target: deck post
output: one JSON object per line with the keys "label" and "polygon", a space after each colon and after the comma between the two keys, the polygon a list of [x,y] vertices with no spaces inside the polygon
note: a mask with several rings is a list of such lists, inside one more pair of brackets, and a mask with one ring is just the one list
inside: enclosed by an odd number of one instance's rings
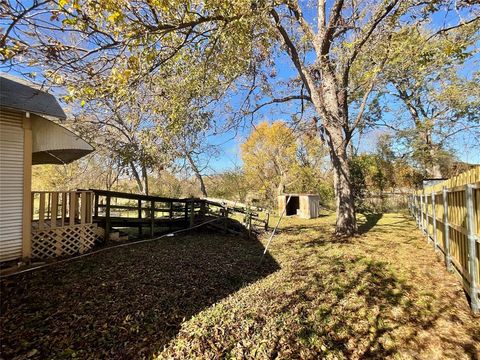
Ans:
{"label": "deck post", "polygon": [[449,228],[448,217],[448,191],[446,187],[444,185],[443,190],[443,205],[444,211],[443,215],[444,229],[444,236],[445,244],[444,242],[445,252],[445,262],[446,266],[449,271],[452,271],[451,255],[450,250]]}
{"label": "deck post", "polygon": [[152,200],[151,202],[150,211],[150,237],[153,237],[154,235],[155,214],[155,201]]}
{"label": "deck post", "polygon": [[169,230],[171,231],[173,227],[173,201],[170,201],[169,218]]}
{"label": "deck post", "polygon": [[431,199],[432,203],[432,214],[433,234],[433,242],[434,250],[437,251],[438,249],[437,239],[436,224],[436,216],[435,197],[435,193],[432,189]]}
{"label": "deck post", "polygon": [[270,214],[268,210],[266,213],[265,227],[265,231],[268,231],[269,220]]}
{"label": "deck post", "polygon": [[479,291],[478,290],[476,278],[478,273],[477,261],[476,246],[477,238],[475,234],[474,220],[473,189],[472,184],[467,184],[465,189],[466,199],[467,221],[467,230],[468,252],[470,292],[470,296],[471,308],[473,313],[478,313],[480,309]]}
{"label": "deck post", "polygon": [[138,230],[138,237],[142,237],[143,234],[141,233],[143,232],[142,225],[142,202],[139,198],[138,203],[138,217],[139,221]]}
{"label": "deck post", "polygon": [[195,200],[194,202],[193,198],[190,204],[190,221],[189,226],[190,228],[194,226],[195,218]]}
{"label": "deck post", "polygon": [[110,222],[111,224],[110,215],[110,210],[111,198],[108,194],[106,197],[105,218],[105,237],[104,235],[105,241],[108,241],[110,238]]}
{"label": "deck post", "polygon": [[184,218],[185,223],[185,227],[189,226],[188,225],[188,200],[185,200]]}
{"label": "deck post", "polygon": [[228,207],[225,205],[223,209],[224,223],[224,232],[227,233],[228,229]]}
{"label": "deck post", "polygon": [[98,194],[94,194],[94,214],[95,218],[98,218],[99,212],[99,196]]}
{"label": "deck post", "polygon": [[206,200],[201,200],[200,205],[200,218],[203,220],[206,214]]}

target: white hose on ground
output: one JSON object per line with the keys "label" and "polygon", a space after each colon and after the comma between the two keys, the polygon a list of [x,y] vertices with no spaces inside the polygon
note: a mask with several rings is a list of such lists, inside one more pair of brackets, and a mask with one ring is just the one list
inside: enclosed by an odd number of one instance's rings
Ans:
{"label": "white hose on ground", "polygon": [[261,259],[260,262],[262,262],[264,257],[265,256],[272,241],[276,231],[284,215],[285,215],[286,209],[291,198],[291,194],[290,193],[287,200],[283,210],[278,220],[276,225],[273,230],[270,236],[266,246],[265,248]]}

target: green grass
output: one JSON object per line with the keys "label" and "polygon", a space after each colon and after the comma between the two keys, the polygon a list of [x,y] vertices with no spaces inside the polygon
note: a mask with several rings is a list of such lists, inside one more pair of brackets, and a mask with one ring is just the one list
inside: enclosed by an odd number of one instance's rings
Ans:
{"label": "green grass", "polygon": [[272,359],[349,359],[372,358],[413,359],[477,359],[480,349],[480,320],[471,316],[466,298],[457,279],[448,272],[410,220],[402,214],[392,214],[361,216],[360,235],[348,241],[333,238],[334,216],[329,214],[318,219],[285,218],[277,235],[272,242],[269,256],[259,263],[267,235],[259,241],[204,232],[110,251],[77,261],[2,281],[2,311],[0,321],[0,336],[2,340],[2,357],[6,359],[33,353],[32,358],[112,358],[207,359]]}

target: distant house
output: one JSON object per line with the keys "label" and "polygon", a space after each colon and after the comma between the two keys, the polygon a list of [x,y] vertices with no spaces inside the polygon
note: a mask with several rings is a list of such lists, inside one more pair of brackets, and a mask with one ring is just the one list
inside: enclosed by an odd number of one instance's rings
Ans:
{"label": "distant house", "polygon": [[[39,196],[38,205],[43,208],[38,213],[38,219],[35,229],[32,227],[34,202],[31,188],[32,164],[67,164],[84,156],[94,150],[92,146],[67,129],[47,119],[67,119],[65,114],[54,96],[22,80],[0,72],[0,262],[18,259],[24,257],[28,258],[32,256],[32,238],[36,234],[37,243],[44,248],[56,248],[57,253],[62,251],[61,246],[47,243],[55,238],[58,244],[61,237],[65,237],[67,233],[58,231],[49,233],[43,230],[57,228],[57,214],[66,215],[67,199],[45,192]],[[62,222],[58,227],[65,226],[66,217],[62,217]],[[37,234],[34,229],[44,231]]]}

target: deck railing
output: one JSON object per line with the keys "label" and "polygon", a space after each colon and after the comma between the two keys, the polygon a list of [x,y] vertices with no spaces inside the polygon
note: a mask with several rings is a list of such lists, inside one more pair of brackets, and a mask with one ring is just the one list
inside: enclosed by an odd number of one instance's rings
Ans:
{"label": "deck railing", "polygon": [[225,231],[235,232],[228,228],[229,216],[237,220],[242,220],[250,233],[260,226],[267,229],[269,218],[268,211],[265,217],[260,217],[259,212],[253,209],[227,205],[226,203],[194,198],[186,198],[180,199],[93,189],[72,191],[32,191],[32,258],[45,258],[82,253],[91,248],[97,240],[111,240],[111,234],[118,233],[118,229],[125,231],[129,228],[137,228],[138,237],[152,237],[156,235],[174,230],[191,228],[203,222],[207,218],[218,218],[222,225],[212,223],[211,226],[219,227]]}
{"label": "deck railing", "polygon": [[67,225],[84,224],[92,223],[93,213],[93,192],[89,191],[34,191],[32,194],[32,219],[37,228],[41,230],[48,228],[62,227]]}
{"label": "deck railing", "polygon": [[89,191],[32,191],[32,231],[31,235],[32,245],[32,258],[46,258],[65,255],[71,255],[84,252],[92,247],[97,237],[96,226],[93,222],[93,192]]}

